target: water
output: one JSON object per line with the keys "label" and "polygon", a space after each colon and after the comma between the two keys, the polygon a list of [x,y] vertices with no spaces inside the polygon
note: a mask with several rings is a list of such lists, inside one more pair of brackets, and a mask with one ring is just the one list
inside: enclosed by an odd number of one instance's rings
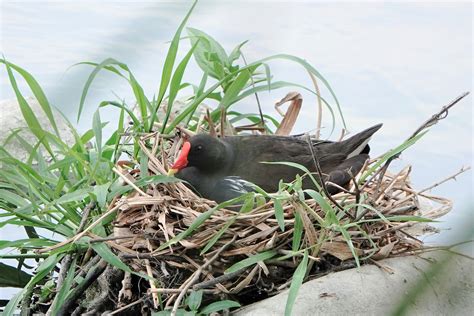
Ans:
{"label": "water", "polygon": [[[425,120],[462,92],[472,90],[472,5],[468,3],[346,3],[242,1],[200,1],[187,25],[205,31],[214,37],[229,51],[240,42],[249,40],[244,49],[246,60],[251,61],[277,53],[288,53],[304,58],[316,67],[328,80],[338,96],[350,131],[355,132],[380,122],[385,124],[371,142],[374,156],[400,144]],[[112,56],[129,66],[150,97],[158,90],[159,78],[169,41],[189,6],[189,2],[132,2],[23,1],[1,3],[1,51],[7,59],[30,71],[41,84],[54,105],[75,121],[81,91],[91,68],[86,66],[68,67],[80,61],[99,61]],[[414,187],[421,189],[454,173],[463,166],[472,164],[472,97],[470,96],[450,110],[449,117],[436,126],[414,147],[407,150],[392,167],[396,170],[408,164],[413,166],[412,179]],[[472,210],[472,173],[468,172],[434,189],[432,193],[455,200],[454,209],[436,225],[443,233],[426,239],[428,243],[449,244],[466,238],[465,232],[472,232],[474,221]],[[127,85],[115,77],[102,73],[93,84],[79,128],[83,131],[91,126],[91,118],[100,100],[116,100],[115,94],[129,101],[134,99]],[[302,68],[288,62],[272,62],[274,80],[294,81],[311,87],[311,82]],[[294,132],[303,132],[316,127],[316,100],[309,94],[302,92],[304,100],[302,111]],[[283,89],[259,94],[266,113],[274,114],[273,103],[291,90]],[[14,98],[5,71],[0,71],[0,99]],[[184,74],[186,81],[197,83],[201,74],[195,65]],[[254,98],[249,98],[236,106],[239,111],[256,111]],[[114,111],[105,109],[101,113],[103,120],[114,121],[118,116]],[[325,111],[323,136],[330,128],[330,116]],[[180,58],[190,48],[187,40],[182,40]],[[9,234],[3,227],[0,239],[23,238]],[[470,244],[462,250],[473,255],[474,251]]]}

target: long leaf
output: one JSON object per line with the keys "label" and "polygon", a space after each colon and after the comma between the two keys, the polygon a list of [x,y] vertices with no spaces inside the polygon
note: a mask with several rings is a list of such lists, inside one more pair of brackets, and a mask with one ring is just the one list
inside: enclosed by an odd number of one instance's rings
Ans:
{"label": "long leaf", "polygon": [[[162,133],[163,133],[165,129],[174,104],[174,102],[177,96],[185,70],[190,59],[198,43],[198,42],[194,44],[190,50],[179,64],[174,72],[170,87],[170,91],[168,99],[168,105],[165,118],[163,122]],[[149,123],[153,125],[153,121]]]}
{"label": "long leaf", "polygon": [[110,65],[116,64],[120,63],[119,62],[112,58],[107,58],[95,67],[92,72],[89,76],[84,86],[80,101],[77,118],[77,121],[79,121],[83,110],[83,108],[87,94],[92,83],[94,79],[102,68],[105,68]]}
{"label": "long leaf", "polygon": [[382,158],[375,163],[366,171],[364,173],[359,179],[359,183],[362,183],[386,161],[392,157],[400,153],[406,149],[414,144],[428,132],[428,130],[425,131],[420,133],[414,137],[407,140],[405,142],[393,149],[388,151],[386,154],[384,154]]}
{"label": "long leaf", "polygon": [[276,198],[272,201],[274,202],[275,216],[277,220],[278,224],[280,228],[284,233],[285,230],[284,215],[284,211],[282,205],[281,200],[277,198]]}
{"label": "long leaf", "polygon": [[[39,84],[31,74],[22,68],[12,63],[9,63],[9,66],[21,75],[24,79],[30,88],[39,104],[40,104],[56,134],[58,137],[60,136],[54,116],[52,109],[47,98]],[[0,58],[0,62],[6,63],[6,61]]]}
{"label": "long leaf", "polygon": [[266,260],[271,258],[275,256],[277,253],[274,249],[269,251],[263,252],[256,255],[253,255],[232,265],[232,266],[225,270],[225,274],[232,273],[242,269],[249,266],[256,264],[257,262]]}
{"label": "long leaf", "polygon": [[200,312],[201,313],[205,315],[221,311],[225,309],[240,307],[241,305],[237,302],[230,300],[222,300],[224,301],[220,301],[212,303],[203,308]]}
{"label": "long leaf", "polygon": [[290,316],[299,290],[303,282],[306,272],[308,264],[308,252],[304,250],[304,255],[303,259],[298,266],[293,275],[293,277],[288,295],[287,302],[285,308],[285,316]]}
{"label": "long leaf", "polygon": [[71,263],[66,276],[62,285],[53,302],[55,303],[50,308],[52,311],[52,315],[56,315],[61,306],[63,305],[68,293],[72,286],[74,280],[77,257],[74,257],[73,261]]}
{"label": "long leaf", "polygon": [[171,76],[176,58],[182,31],[193,10],[197,3],[197,1],[194,1],[193,4],[187,13],[185,17],[179,26],[171,42],[163,67],[159,90],[155,108],[153,110],[151,117],[149,126],[152,127],[156,119],[157,113],[165,94],[171,79]]}
{"label": "long leaf", "polygon": [[14,76],[11,69],[9,61],[3,60],[5,64],[11,85],[14,91],[17,98],[20,109],[27,124],[32,133],[42,142],[44,146],[48,151],[50,155],[54,158],[55,156],[49,144],[45,134],[46,134],[33,111],[28,103],[21,93],[19,89]]}

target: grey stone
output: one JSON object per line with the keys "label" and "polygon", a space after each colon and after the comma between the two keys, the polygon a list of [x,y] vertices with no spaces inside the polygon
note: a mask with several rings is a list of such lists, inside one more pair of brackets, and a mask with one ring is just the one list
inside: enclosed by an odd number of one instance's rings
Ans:
{"label": "grey stone", "polygon": [[[408,310],[408,315],[474,315],[474,302],[473,261],[459,255],[455,255],[449,258],[449,262],[435,276],[430,276],[430,269],[434,268],[433,262],[441,262],[446,256],[446,252],[437,251],[423,254],[419,256],[410,256],[386,259],[379,262],[391,272],[388,272],[374,265],[367,265],[357,268],[331,274],[305,283],[301,286],[292,311],[292,315],[391,315],[401,301],[407,297],[410,289],[420,281],[428,281],[425,291],[414,299]],[[283,315],[288,295],[288,289],[278,295],[254,304],[245,307],[234,314],[240,316],[267,315]]]}

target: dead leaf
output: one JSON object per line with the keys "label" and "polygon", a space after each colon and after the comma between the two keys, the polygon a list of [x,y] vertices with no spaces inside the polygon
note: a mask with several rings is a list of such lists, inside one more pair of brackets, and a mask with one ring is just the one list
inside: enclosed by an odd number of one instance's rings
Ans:
{"label": "dead leaf", "polygon": [[[343,261],[353,258],[353,255],[350,248],[349,247],[346,242],[326,242],[321,246],[321,250],[326,252]],[[355,251],[358,256],[363,254],[362,250],[355,248]]]}
{"label": "dead leaf", "polygon": [[[275,104],[275,109],[283,116],[283,120],[282,120],[280,125],[276,131],[274,135],[289,135],[294,126],[295,123],[300,111],[302,104],[302,97],[300,93],[296,92],[289,92],[285,97]],[[289,101],[291,102],[285,114],[280,110],[280,106]]]}
{"label": "dead leaf", "polygon": [[393,249],[396,242],[392,242],[380,248],[378,252],[370,258],[374,260],[379,260],[387,258],[390,254]]}

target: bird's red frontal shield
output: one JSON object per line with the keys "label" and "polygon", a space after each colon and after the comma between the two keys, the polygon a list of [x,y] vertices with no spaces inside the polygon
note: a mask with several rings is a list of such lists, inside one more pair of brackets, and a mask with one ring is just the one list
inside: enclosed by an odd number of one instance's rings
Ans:
{"label": "bird's red frontal shield", "polygon": [[169,175],[172,175],[176,173],[180,170],[186,167],[188,163],[188,156],[191,146],[191,145],[188,141],[184,142],[184,143],[180,153],[178,157],[171,168],[168,172]]}

